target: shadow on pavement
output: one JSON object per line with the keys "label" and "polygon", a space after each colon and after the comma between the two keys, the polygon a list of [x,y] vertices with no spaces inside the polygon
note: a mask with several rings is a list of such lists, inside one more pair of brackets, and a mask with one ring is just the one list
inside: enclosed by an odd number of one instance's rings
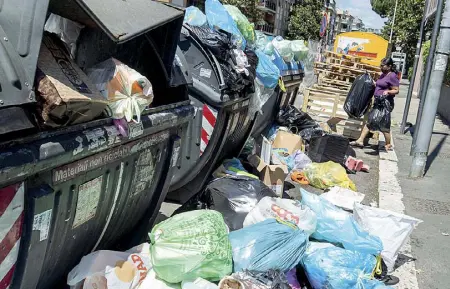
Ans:
{"label": "shadow on pavement", "polygon": [[425,169],[425,175],[426,175],[431,166],[434,161],[438,156],[441,150],[445,143],[448,136],[448,134],[442,133],[435,133],[443,136],[437,145],[429,155],[427,161],[427,163]]}

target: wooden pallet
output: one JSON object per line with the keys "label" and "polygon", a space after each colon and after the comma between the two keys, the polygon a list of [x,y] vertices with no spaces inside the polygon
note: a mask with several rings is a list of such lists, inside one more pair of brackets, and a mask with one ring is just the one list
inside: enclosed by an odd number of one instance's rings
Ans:
{"label": "wooden pallet", "polygon": [[352,62],[357,62],[355,63],[361,62],[362,58],[357,56],[345,54],[341,54],[330,51],[327,51],[324,53],[326,58],[329,59],[327,58],[333,59],[348,60]]}
{"label": "wooden pallet", "polygon": [[318,85],[322,86],[323,87],[329,87],[337,89],[349,91],[351,86],[351,84],[347,82],[333,79],[330,79],[326,77],[319,77],[318,80]]}
{"label": "wooden pallet", "polygon": [[320,123],[327,123],[327,124],[333,132],[340,134],[351,139],[355,139],[358,138],[365,123],[365,119],[355,119],[349,118],[347,114],[343,109],[346,97],[346,93],[329,91],[329,88],[323,87],[317,85],[312,88],[305,90],[302,110],[307,113],[315,120]]}

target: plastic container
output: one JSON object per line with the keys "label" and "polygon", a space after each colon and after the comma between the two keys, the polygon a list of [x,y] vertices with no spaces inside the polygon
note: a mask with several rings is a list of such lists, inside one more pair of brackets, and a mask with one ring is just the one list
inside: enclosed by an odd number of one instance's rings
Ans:
{"label": "plastic container", "polygon": [[[22,133],[20,138],[0,138],[0,189],[3,205],[8,209],[1,213],[3,225],[10,226],[10,238],[5,239],[8,245],[2,248],[3,254],[9,255],[0,265],[8,273],[4,280],[4,288],[62,288],[68,273],[84,256],[95,250],[107,249],[118,250],[127,249],[142,242],[151,227],[166,196],[172,175],[179,159],[180,144],[184,141],[179,133],[186,129],[195,112],[188,98],[186,84],[172,87],[170,80],[177,42],[183,19],[183,11],[153,1],[135,0],[132,5],[124,1],[114,2],[84,0],[64,1],[51,1],[49,11],[85,25],[78,41],[77,65],[84,68],[111,57],[118,59],[148,78],[153,85],[155,99],[151,108],[143,113],[141,123],[128,126],[128,137],[123,137],[111,119],[103,119],[50,131]],[[42,36],[47,7],[47,1],[19,6],[14,1],[6,0],[2,7],[0,25],[5,28],[4,23],[24,24],[16,27],[17,36],[22,35],[27,23],[20,22],[23,15],[33,15],[33,28],[29,31],[37,45]],[[36,62],[29,61],[30,79],[34,77]],[[17,53],[25,53],[25,47],[18,46]],[[22,104],[23,112],[30,108]],[[18,115],[11,115],[12,120],[16,120]],[[32,48],[29,53],[40,52]],[[4,80],[0,74],[0,83]]]}

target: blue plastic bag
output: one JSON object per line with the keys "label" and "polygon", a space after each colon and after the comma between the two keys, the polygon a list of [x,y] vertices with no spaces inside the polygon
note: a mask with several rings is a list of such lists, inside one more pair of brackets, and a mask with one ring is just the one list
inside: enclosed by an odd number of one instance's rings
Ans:
{"label": "blue plastic bag", "polygon": [[278,68],[264,52],[257,50],[256,53],[258,57],[258,64],[256,70],[256,74],[259,80],[263,83],[265,87],[270,88],[274,88],[278,85],[278,81],[280,76],[280,71]]}
{"label": "blue plastic bag", "polygon": [[245,39],[239,30],[236,23],[228,12],[221,3],[217,0],[206,0],[205,4],[205,8],[206,16],[208,23],[211,28],[216,30],[221,29],[227,31],[233,35],[233,41],[237,46],[243,50],[245,50],[246,45],[246,41]]}
{"label": "blue plastic bag", "polygon": [[232,245],[234,268],[233,272],[238,272],[244,270],[263,272],[271,270],[278,270],[285,272],[290,270],[298,265],[302,259],[308,243],[308,235],[294,225],[273,219],[269,219],[264,221],[230,233],[229,238]]}
{"label": "blue plastic bag", "polygon": [[376,258],[372,255],[354,251],[347,250],[328,244],[317,243],[311,242],[303,258],[302,263],[309,281],[314,289],[320,289],[324,288],[333,289],[386,289],[391,287],[386,287],[383,283],[377,280],[371,280],[372,273],[376,265]]}
{"label": "blue plastic bag", "polygon": [[194,6],[186,7],[184,20],[183,22],[188,24],[192,26],[202,26],[206,24],[207,22],[206,16],[201,10]]}
{"label": "blue plastic bag", "polygon": [[325,199],[301,189],[302,203],[310,208],[317,216],[317,228],[315,233],[313,233],[311,237],[317,240],[338,244],[340,244],[346,249],[374,255],[379,255],[384,247],[379,237],[373,236],[361,228],[354,219],[352,215],[345,211],[335,206]]}

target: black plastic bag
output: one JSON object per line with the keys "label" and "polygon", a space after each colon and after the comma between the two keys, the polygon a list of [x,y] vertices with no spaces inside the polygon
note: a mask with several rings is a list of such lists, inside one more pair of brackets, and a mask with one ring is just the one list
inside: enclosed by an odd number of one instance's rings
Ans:
{"label": "black plastic bag", "polygon": [[267,196],[272,197],[277,197],[275,193],[260,180],[252,178],[240,176],[232,176],[217,179],[212,182],[206,187],[205,191],[192,197],[181,207],[174,212],[174,215],[192,210],[209,209],[219,211],[223,216],[226,223],[231,231],[242,229],[244,220],[247,215],[257,204],[262,198]]}
{"label": "black plastic bag", "polygon": [[189,28],[200,41],[200,42],[210,50],[218,60],[223,61],[228,61],[231,55],[231,50],[235,48],[234,44],[233,44],[231,39],[232,35],[230,33],[221,30],[219,31],[214,30],[206,26],[192,26],[188,25]]}
{"label": "black plastic bag", "polygon": [[372,110],[370,112],[368,118],[367,126],[371,131],[390,132],[391,122],[391,113],[394,107],[393,100],[382,96],[380,97],[375,97],[374,105]]}
{"label": "black plastic bag", "polygon": [[345,101],[344,105],[344,109],[350,117],[359,118],[363,116],[367,112],[369,108],[371,99],[373,96],[375,88],[372,77],[367,73],[357,77],[355,81],[354,81]]}
{"label": "black plastic bag", "polygon": [[306,112],[300,111],[292,105],[286,105],[280,109],[279,113],[276,120],[279,125],[287,127],[295,133],[300,133],[302,130],[310,128],[320,127]]}

